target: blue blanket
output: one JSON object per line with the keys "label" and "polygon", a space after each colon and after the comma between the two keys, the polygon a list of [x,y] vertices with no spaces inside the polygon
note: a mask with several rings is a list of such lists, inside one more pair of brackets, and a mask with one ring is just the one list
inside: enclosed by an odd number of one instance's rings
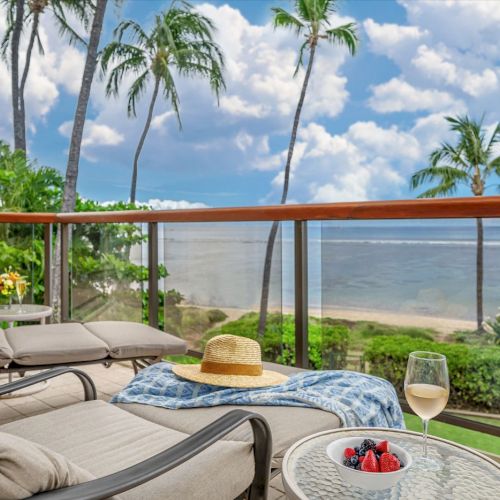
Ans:
{"label": "blue blanket", "polygon": [[123,390],[112,398],[112,403],[133,403],[146,404],[171,409],[206,407],[222,405],[262,405],[307,407],[320,409],[336,414],[345,427],[386,427],[404,429],[403,416],[394,387],[383,379],[351,371],[318,371],[302,372],[291,376],[287,382],[278,386],[255,389],[240,389],[220,387],[192,382],[177,377],[172,371],[170,364],[163,362],[151,366],[139,372]]}

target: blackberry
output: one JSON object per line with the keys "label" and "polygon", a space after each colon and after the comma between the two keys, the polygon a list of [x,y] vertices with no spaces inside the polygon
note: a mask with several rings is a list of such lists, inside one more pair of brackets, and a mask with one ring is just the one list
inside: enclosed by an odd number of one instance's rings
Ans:
{"label": "blackberry", "polygon": [[359,454],[360,449],[361,448],[357,446],[355,447],[354,448],[354,449],[357,455],[358,454]]}
{"label": "blackberry", "polygon": [[343,461],[343,465],[345,466],[349,466],[350,464],[350,459],[346,458],[344,458]]}
{"label": "blackberry", "polygon": [[364,455],[367,451],[370,450],[374,451],[374,453],[376,449],[376,445],[374,441],[370,439],[366,439],[361,443],[360,450],[360,455],[362,451]]}
{"label": "blackberry", "polygon": [[357,469],[355,470],[361,470],[361,464],[357,464],[355,468]]}

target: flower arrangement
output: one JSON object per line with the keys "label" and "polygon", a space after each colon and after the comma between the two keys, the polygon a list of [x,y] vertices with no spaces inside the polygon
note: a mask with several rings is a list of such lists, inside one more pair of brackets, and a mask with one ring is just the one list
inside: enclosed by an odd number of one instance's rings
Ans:
{"label": "flower arrangement", "polygon": [[20,281],[24,283],[24,288],[28,284],[24,281],[24,277],[20,275],[20,273],[16,271],[12,271],[10,268],[0,275],[0,296],[5,297],[9,299],[9,306],[12,300],[12,296],[17,293],[16,283]]}

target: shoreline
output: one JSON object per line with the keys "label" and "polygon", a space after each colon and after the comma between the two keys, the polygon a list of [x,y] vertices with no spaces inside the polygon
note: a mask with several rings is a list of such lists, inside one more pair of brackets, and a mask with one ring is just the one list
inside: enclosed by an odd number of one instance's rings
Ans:
{"label": "shoreline", "polygon": [[[325,309],[314,308],[310,308],[309,312],[310,316],[323,317],[329,317],[351,321],[372,321],[393,326],[408,327],[431,328],[440,334],[440,339],[458,330],[476,330],[476,325],[475,321],[463,320],[459,319],[412,314],[381,310],[373,310],[357,308],[340,308],[330,307]],[[229,317],[222,323],[225,323],[239,319],[244,314],[258,310],[258,308],[254,309],[233,308],[210,306],[204,306],[192,304],[185,304],[180,307],[197,307],[201,309],[220,309],[226,313]],[[293,308],[282,307],[284,308],[280,311],[284,314],[293,314]],[[279,311],[271,308],[270,312]]]}

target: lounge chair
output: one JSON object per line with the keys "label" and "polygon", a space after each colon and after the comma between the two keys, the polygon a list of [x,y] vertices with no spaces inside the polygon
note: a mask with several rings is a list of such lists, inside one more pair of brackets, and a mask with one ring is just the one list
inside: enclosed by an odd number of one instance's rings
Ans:
{"label": "lounge chair", "polygon": [[160,361],[165,355],[186,353],[187,345],[184,341],[174,336],[143,324],[123,321],[98,321],[85,323],[69,323],[23,326],[0,330],[0,373],[21,372],[51,368],[58,366],[93,364],[101,363],[107,366],[115,362],[133,361],[135,370],[142,359],[148,364]]}
{"label": "lounge chair", "polygon": [[[30,498],[57,500],[87,500],[107,498],[119,494],[121,499],[157,499],[174,498],[196,500],[222,500],[235,498],[246,493],[250,499],[265,499],[267,495],[271,453],[271,434],[265,419],[259,415],[240,409],[228,412],[201,430],[190,435],[147,420],[102,401],[96,401],[95,385],[87,374],[77,369],[66,367],[59,367],[0,387],[0,395],[12,392],[66,373],[74,373],[83,384],[86,401],[46,413],[1,425],[0,432],[21,437],[58,453],[97,479],[45,493],[37,494]],[[249,422],[253,433],[251,440],[236,439],[234,433],[239,426]]]}

